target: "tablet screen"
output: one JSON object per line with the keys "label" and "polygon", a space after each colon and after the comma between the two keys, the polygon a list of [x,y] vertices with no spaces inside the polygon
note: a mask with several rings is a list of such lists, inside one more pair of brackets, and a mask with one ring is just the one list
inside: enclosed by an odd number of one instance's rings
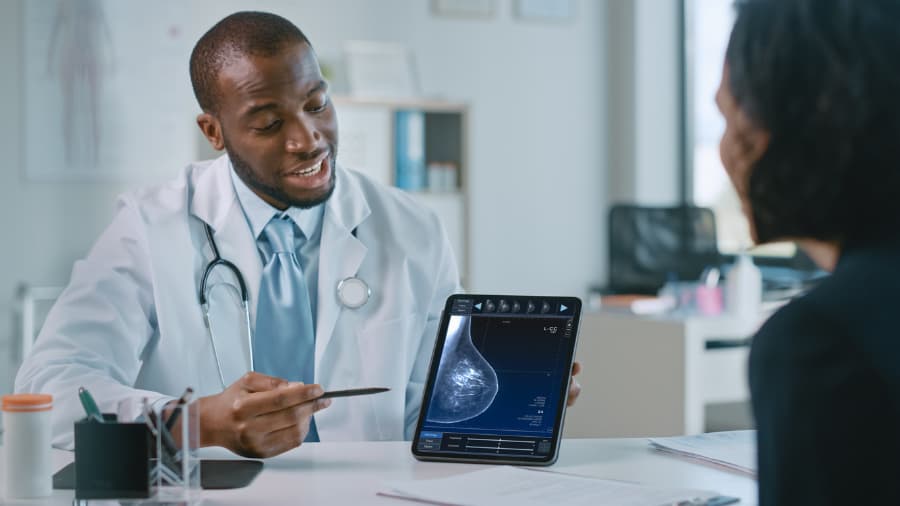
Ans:
{"label": "tablet screen", "polygon": [[447,301],[435,347],[418,426],[413,443],[413,453],[418,457],[442,460],[499,461],[536,465],[555,461],[561,431],[581,307],[578,298],[476,295],[453,295]]}

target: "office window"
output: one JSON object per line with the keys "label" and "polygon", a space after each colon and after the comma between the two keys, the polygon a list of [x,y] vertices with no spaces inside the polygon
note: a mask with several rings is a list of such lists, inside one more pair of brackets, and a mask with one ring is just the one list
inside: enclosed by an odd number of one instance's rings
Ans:
{"label": "office window", "polygon": [[[719,141],[724,129],[724,121],[716,107],[714,99],[721,77],[725,53],[734,17],[733,3],[727,0],[685,0],[686,102],[687,154],[688,168],[688,198],[697,205],[713,208],[716,216],[719,248],[722,253],[733,254],[751,244],[747,222],[741,211],[737,197],[722,166],[719,155]],[[795,255],[795,246],[791,243],[779,243],[760,247],[753,250],[754,255],[789,258]]]}

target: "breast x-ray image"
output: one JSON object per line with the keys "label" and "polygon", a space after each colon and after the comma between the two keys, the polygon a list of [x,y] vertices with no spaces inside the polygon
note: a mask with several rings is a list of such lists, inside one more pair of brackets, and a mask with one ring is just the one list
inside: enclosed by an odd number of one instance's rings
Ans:
{"label": "breast x-ray image", "polygon": [[434,392],[427,418],[428,421],[439,423],[455,423],[471,419],[481,414],[489,408],[497,395],[499,387],[497,374],[491,365],[473,344],[471,330],[472,316],[455,315],[450,318],[448,330],[435,383]]}

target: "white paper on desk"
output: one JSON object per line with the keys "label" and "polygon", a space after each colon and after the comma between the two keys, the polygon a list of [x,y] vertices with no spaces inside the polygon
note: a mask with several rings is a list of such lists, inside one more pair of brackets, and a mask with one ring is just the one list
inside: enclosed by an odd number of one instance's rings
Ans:
{"label": "white paper on desk", "polygon": [[654,438],[649,439],[650,445],[657,450],[708,462],[755,476],[757,471],[756,436],[756,430],[742,430],[707,433],[698,435]]}
{"label": "white paper on desk", "polygon": [[707,498],[718,495],[711,491],[652,487],[618,481],[606,480],[505,466],[501,466],[444,478],[421,480],[412,480],[388,483],[387,490],[378,494],[417,501],[450,506],[545,506],[549,504],[564,504],[574,506],[595,506],[599,504],[615,506],[658,506],[696,498]]}

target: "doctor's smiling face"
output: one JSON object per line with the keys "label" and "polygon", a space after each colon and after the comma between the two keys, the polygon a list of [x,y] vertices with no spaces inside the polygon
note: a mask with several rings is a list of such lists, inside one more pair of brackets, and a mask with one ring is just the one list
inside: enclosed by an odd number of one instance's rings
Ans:
{"label": "doctor's smiling face", "polygon": [[333,192],[335,184],[335,163],[337,144],[337,123],[335,111],[328,95],[327,84],[322,77],[314,51],[307,42],[289,42],[270,54],[234,54],[220,67],[215,82],[217,102],[214,110],[205,112],[198,117],[198,123],[213,147],[226,150],[238,175],[254,192],[271,205],[282,210],[290,206],[308,208],[326,201]]}

